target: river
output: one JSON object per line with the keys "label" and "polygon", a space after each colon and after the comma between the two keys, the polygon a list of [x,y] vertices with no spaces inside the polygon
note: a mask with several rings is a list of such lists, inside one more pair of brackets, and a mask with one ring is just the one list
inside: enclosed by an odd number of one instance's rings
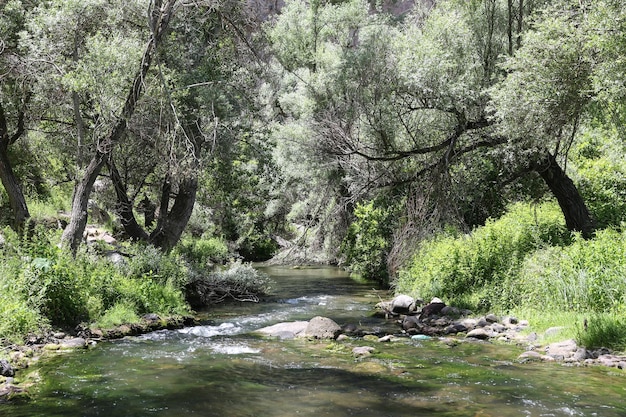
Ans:
{"label": "river", "polygon": [[[265,268],[275,281],[272,296],[258,304],[221,305],[204,314],[203,325],[174,331],[162,331],[100,344],[88,350],[62,354],[37,365],[41,380],[28,401],[0,405],[0,416],[24,417],[159,416],[281,417],[294,416],[469,416],[473,417],[540,416],[626,416],[626,372],[605,368],[566,367],[558,364],[520,363],[515,359],[522,350],[513,346],[471,342],[445,343],[436,339],[425,341],[405,339],[390,343],[366,342],[357,338],[341,342],[263,339],[251,334],[253,330],[282,321],[304,320],[320,315],[330,317],[342,325],[350,323],[372,330],[398,330],[393,324],[369,317],[372,307],[384,294],[367,285],[356,283],[340,270],[332,268],[291,269],[287,268]],[[365,345],[377,348],[373,356],[357,359],[352,356],[352,347]]]}

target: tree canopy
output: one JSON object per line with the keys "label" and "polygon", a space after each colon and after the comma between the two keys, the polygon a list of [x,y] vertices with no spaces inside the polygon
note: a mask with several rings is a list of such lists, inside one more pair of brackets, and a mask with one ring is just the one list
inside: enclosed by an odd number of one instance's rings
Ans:
{"label": "tree canopy", "polygon": [[[136,0],[132,1],[10,0],[0,5],[0,172],[12,225],[19,230],[30,216],[28,201],[63,199],[70,218],[62,239],[74,252],[80,246],[92,199],[114,212],[127,236],[171,251],[184,233],[221,235],[250,258],[256,250],[270,253],[285,239],[324,254],[327,261],[362,259],[358,251],[368,251],[367,234],[379,258],[375,274],[393,273],[411,245],[435,228],[453,225],[466,231],[502,214],[509,203],[553,197],[559,204],[568,228],[590,238],[598,226],[617,225],[626,217],[602,212],[611,199],[599,191],[611,189],[614,196],[624,192],[617,178],[622,168],[617,161],[606,186],[588,179],[606,148],[623,152],[625,88],[626,14],[619,0],[471,0],[416,1],[401,9],[390,2],[289,0],[278,9],[258,9],[236,0],[216,1]],[[44,186],[30,187],[36,176]],[[137,215],[148,213],[143,226]],[[68,185],[73,187],[71,205]]]}

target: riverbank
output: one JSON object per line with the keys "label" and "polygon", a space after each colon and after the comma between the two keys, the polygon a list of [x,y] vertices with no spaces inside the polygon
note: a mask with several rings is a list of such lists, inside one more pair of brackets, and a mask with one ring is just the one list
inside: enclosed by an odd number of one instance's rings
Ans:
{"label": "riverbank", "polygon": [[[379,320],[362,327],[357,323],[347,323],[341,327],[337,325],[322,338],[332,339],[349,347],[355,341],[359,342],[358,349],[354,353],[355,359],[378,349],[377,344],[407,340],[425,341],[430,340],[442,342],[445,346],[455,346],[462,343],[487,343],[519,346],[521,354],[512,360],[522,364],[536,361],[561,363],[568,366],[604,366],[626,370],[626,355],[617,354],[605,348],[589,349],[581,346],[573,339],[559,339],[559,334],[566,334],[563,327],[555,326],[542,331],[535,330],[528,321],[512,316],[498,316],[494,314],[475,316],[469,311],[446,305],[438,298],[420,307],[420,301],[407,296],[398,296],[391,300],[378,303],[369,314]],[[24,345],[6,346],[4,350],[0,380],[0,402],[22,395],[28,396],[28,391],[38,380],[37,371],[29,372],[32,366],[44,358],[76,350],[93,348],[100,342],[145,334],[159,330],[171,330],[198,325],[199,319],[189,316],[163,318],[155,314],[149,314],[142,317],[139,323],[121,325],[110,329],[79,328],[70,333],[60,331],[52,332],[43,336],[30,338]],[[278,334],[261,332],[267,336],[288,339],[296,337],[298,332],[285,331],[289,326],[277,326],[280,330]],[[302,321],[295,324],[304,329],[310,323]]]}
{"label": "riverbank", "polygon": [[37,383],[38,378],[37,372],[28,372],[34,364],[51,355],[61,354],[79,349],[86,349],[95,347],[100,342],[119,339],[129,336],[135,336],[159,330],[174,330],[198,324],[197,318],[190,316],[183,316],[161,317],[156,314],[148,314],[143,316],[139,322],[121,325],[111,328],[105,329],[84,327],[80,326],[72,331],[52,330],[44,334],[27,338],[24,344],[13,344],[0,348],[0,402],[22,395],[28,395],[28,389]]}

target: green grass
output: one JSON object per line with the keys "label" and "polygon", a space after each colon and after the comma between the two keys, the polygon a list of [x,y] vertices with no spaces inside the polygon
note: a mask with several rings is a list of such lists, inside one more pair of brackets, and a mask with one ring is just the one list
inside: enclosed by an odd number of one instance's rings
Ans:
{"label": "green grass", "polygon": [[114,328],[123,324],[130,324],[140,322],[140,317],[137,315],[135,306],[126,302],[121,302],[116,304],[104,313],[95,323],[95,327],[103,329],[109,329]]}
{"label": "green grass", "polygon": [[623,314],[607,313],[602,314],[595,314],[587,318],[587,326],[580,328],[576,338],[580,344],[589,348],[594,348],[605,347],[613,350],[622,352],[626,351],[626,319]]}

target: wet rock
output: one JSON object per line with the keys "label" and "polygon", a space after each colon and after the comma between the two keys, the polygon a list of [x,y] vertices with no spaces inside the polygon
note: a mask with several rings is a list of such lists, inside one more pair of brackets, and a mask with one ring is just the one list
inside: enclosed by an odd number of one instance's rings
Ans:
{"label": "wet rock", "polygon": [[265,327],[258,330],[256,332],[269,337],[290,338],[286,335],[292,335],[292,337],[295,337],[303,335],[307,328],[309,322],[305,321],[296,321],[294,322],[288,322],[280,323],[270,326]]}
{"label": "wet rock", "polygon": [[431,300],[431,302],[422,308],[421,313],[421,317],[426,317],[436,315],[440,313],[442,309],[446,306],[444,302],[436,297]]}
{"label": "wet rock", "polygon": [[336,339],[341,332],[341,327],[335,322],[332,319],[324,317],[318,316],[310,320],[305,330],[306,337],[311,337],[317,339]]}
{"label": "wet rock", "polygon": [[467,333],[466,338],[472,338],[482,340],[486,340],[494,336],[494,333],[489,329],[485,327],[481,327],[483,328],[477,328]]}
{"label": "wet rock", "polygon": [[392,313],[397,314],[408,314],[416,310],[416,302],[414,298],[407,295],[397,295],[391,302],[390,308]]}

